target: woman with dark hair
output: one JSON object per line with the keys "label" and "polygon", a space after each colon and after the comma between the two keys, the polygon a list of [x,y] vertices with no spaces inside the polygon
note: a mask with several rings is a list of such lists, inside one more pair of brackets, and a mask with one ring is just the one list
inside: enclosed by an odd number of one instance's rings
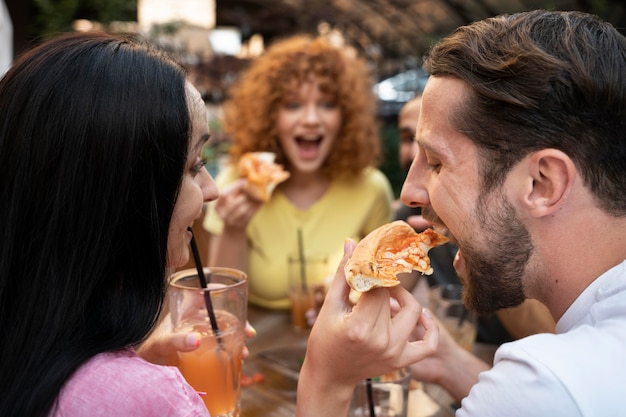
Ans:
{"label": "woman with dark hair", "polygon": [[201,400],[175,368],[153,365],[140,358],[132,348],[144,340],[158,321],[167,287],[168,270],[185,264],[189,257],[190,225],[201,215],[203,202],[217,198],[217,188],[200,159],[201,148],[209,136],[206,110],[198,92],[186,80],[183,68],[152,47],[104,34],[67,34],[42,44],[18,59],[0,83],[0,297],[0,416],[146,416],[150,415],[197,416],[208,414]]}

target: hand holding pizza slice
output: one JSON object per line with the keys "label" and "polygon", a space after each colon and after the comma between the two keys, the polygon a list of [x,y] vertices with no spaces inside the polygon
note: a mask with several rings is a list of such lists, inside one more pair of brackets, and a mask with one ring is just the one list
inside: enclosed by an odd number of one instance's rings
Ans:
{"label": "hand holding pizza slice", "polygon": [[290,173],[284,170],[282,166],[274,162],[275,158],[275,154],[270,152],[248,152],[241,156],[238,165],[238,172],[240,177],[245,179],[244,191],[253,198],[259,201],[264,202],[269,201],[272,193],[277,185],[289,178]]}
{"label": "hand holding pizza slice", "polygon": [[371,232],[358,243],[344,268],[347,283],[354,291],[365,292],[373,288],[397,286],[401,282],[396,278],[397,273],[410,272],[415,269],[429,276],[433,272],[428,255],[430,249],[448,242],[448,238],[431,229],[418,233],[406,222],[399,220],[384,225]]}

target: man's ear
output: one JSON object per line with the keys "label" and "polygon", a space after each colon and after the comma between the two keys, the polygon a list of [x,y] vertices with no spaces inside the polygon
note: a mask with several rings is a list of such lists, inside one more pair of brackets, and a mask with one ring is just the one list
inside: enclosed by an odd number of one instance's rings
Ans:
{"label": "man's ear", "polygon": [[561,151],[556,149],[543,149],[529,156],[528,165],[529,173],[532,179],[532,184],[526,197],[526,203],[529,209],[530,214],[537,217],[548,215],[559,209],[564,203],[573,186],[576,175],[576,168],[570,157]]}

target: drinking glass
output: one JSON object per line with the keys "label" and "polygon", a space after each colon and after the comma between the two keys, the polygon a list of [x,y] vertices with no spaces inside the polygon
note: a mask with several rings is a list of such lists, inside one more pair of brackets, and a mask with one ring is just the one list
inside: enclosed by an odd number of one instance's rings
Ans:
{"label": "drinking glass", "polygon": [[[243,271],[227,268],[204,268],[208,288],[201,288],[196,269],[189,269],[177,272],[172,277],[169,292],[169,304],[173,330],[177,332],[198,332],[200,336],[200,347],[189,352],[179,352],[179,369],[189,384],[202,395],[202,399],[213,417],[238,417],[240,413],[242,353],[245,341],[245,326],[247,318],[247,276]],[[208,312],[211,308],[215,318],[216,330]]]}
{"label": "drinking glass", "polygon": [[369,381],[362,381],[355,388],[351,402],[348,415],[350,417],[369,417],[372,415],[371,410],[373,409],[375,417],[407,417],[409,389],[410,389],[410,372],[408,368],[403,368],[378,377],[373,378]]}
{"label": "drinking glass", "polygon": [[311,327],[316,315],[319,311],[325,297],[325,279],[328,273],[327,264],[327,256],[320,254],[306,253],[302,255],[296,254],[288,255],[288,262],[289,296],[291,304],[291,310],[292,322],[295,328],[299,330],[307,329]]}

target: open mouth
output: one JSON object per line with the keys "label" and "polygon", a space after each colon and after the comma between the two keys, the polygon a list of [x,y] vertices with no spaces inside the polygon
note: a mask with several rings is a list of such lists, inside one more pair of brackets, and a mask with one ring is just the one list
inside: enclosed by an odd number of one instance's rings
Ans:
{"label": "open mouth", "polygon": [[295,138],[298,148],[299,154],[302,159],[315,159],[318,155],[320,146],[323,140],[323,136],[319,135],[320,136],[299,136]]}

